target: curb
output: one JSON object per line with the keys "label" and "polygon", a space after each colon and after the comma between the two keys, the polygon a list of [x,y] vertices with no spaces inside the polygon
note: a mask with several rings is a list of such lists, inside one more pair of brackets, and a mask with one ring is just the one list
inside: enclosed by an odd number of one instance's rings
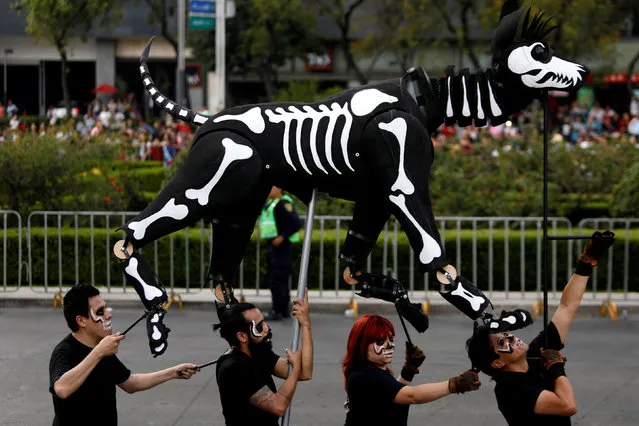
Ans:
{"label": "curb", "polygon": [[[32,297],[28,298],[12,297],[0,297],[0,308],[53,308],[53,295],[49,294],[44,297]],[[349,307],[350,300],[323,300],[311,300],[311,311],[319,313],[334,313],[343,314]],[[384,315],[395,314],[396,310],[391,303],[365,300],[357,299],[359,314],[376,313]],[[456,308],[442,300],[441,302],[431,301],[429,316],[450,315],[458,315],[463,316]],[[494,303],[496,312],[518,308],[532,310],[532,303],[528,300],[506,300],[502,301],[496,300]],[[109,305],[117,309],[143,309],[141,302],[137,299],[111,298],[106,294]],[[214,311],[215,307],[212,299],[208,301],[183,299],[183,309],[187,310]],[[595,304],[590,301],[584,301],[580,307],[577,316],[582,317],[601,317],[601,304]],[[620,317],[625,310],[627,315],[639,315],[639,304],[629,301],[616,301]],[[269,297],[250,297],[246,300],[264,311],[268,311],[272,305]],[[551,313],[556,308],[557,302],[551,299],[549,306]],[[178,309],[177,306],[173,305],[167,310]]]}

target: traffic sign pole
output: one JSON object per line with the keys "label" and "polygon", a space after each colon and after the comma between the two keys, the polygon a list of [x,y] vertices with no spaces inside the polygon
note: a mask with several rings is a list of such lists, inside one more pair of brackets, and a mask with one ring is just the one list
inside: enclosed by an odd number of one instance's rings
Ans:
{"label": "traffic sign pole", "polygon": [[226,45],[225,30],[226,0],[216,0],[216,23],[215,27],[216,33],[216,55],[215,59],[216,65],[216,75],[217,81],[216,87],[218,104],[217,107],[218,112],[223,110],[225,107],[225,93],[226,87],[225,64]]}

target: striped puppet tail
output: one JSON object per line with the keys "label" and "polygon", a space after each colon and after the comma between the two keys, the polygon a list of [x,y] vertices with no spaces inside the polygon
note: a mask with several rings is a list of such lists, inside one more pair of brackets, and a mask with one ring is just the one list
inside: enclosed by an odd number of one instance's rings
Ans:
{"label": "striped puppet tail", "polygon": [[140,58],[140,71],[144,86],[147,91],[151,96],[155,104],[174,117],[182,120],[186,122],[201,125],[207,121],[209,117],[197,113],[187,108],[181,107],[169,99],[159,91],[150,75],[147,64],[149,54],[152,43],[155,37],[152,37],[147,44]]}

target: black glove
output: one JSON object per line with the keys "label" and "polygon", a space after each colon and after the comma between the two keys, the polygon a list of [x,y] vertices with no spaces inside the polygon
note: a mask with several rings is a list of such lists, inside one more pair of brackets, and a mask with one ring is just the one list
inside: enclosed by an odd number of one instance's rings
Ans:
{"label": "black glove", "polygon": [[414,375],[419,373],[419,368],[423,363],[426,357],[423,351],[416,345],[406,342],[406,349],[405,362],[403,367],[401,371],[401,377],[410,382],[413,379]]}
{"label": "black glove", "polygon": [[615,234],[609,230],[602,233],[596,230],[588,242],[583,252],[578,259],[582,262],[589,263],[594,267],[597,266],[598,262],[606,251],[611,247],[615,240]]}
{"label": "black glove", "polygon": [[542,366],[549,378],[550,378],[554,381],[558,378],[566,375],[564,367],[566,360],[559,351],[551,349],[547,349],[541,348],[541,360]]}
{"label": "black glove", "polygon": [[462,394],[469,391],[473,391],[478,390],[481,385],[477,372],[471,370],[467,370],[459,376],[453,377],[449,379],[448,383],[449,393],[455,393]]}

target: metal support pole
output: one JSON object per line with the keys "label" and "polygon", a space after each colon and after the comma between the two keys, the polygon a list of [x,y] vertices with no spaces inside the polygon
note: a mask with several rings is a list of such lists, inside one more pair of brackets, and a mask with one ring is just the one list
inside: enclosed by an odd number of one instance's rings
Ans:
{"label": "metal support pole", "polygon": [[226,15],[226,0],[216,0],[216,20],[215,24],[216,36],[215,35],[216,43],[215,61],[216,65],[216,86],[218,105],[217,104],[218,112],[222,111],[225,107],[226,80],[225,73],[226,67],[225,63],[226,51],[226,33],[225,29]]}
{"label": "metal support pole", "polygon": [[177,22],[178,36],[177,68],[176,71],[176,100],[179,105],[184,105],[185,91],[184,83],[185,63],[184,55],[185,47],[185,20],[186,15],[185,0],[178,0]]}
{"label": "metal support pole", "polygon": [[[542,268],[543,272],[542,277],[544,295],[543,299],[544,321],[544,330],[546,330],[548,325],[548,240],[548,163],[548,92],[544,90],[543,101],[543,185],[543,251]],[[545,332],[545,347],[548,347],[548,336]]]}
{"label": "metal support pole", "polygon": [[[308,268],[312,238],[313,224],[315,212],[316,198],[317,189],[313,189],[312,197],[307,210],[305,229],[300,269],[298,281],[297,299],[298,298],[303,300],[305,291],[307,284]],[[293,333],[291,347],[291,351],[295,352],[298,348],[300,330],[299,323],[295,318],[293,325]],[[290,403],[283,418],[282,426],[289,426],[290,412],[291,407]],[[289,364],[289,374],[291,369]]]}

